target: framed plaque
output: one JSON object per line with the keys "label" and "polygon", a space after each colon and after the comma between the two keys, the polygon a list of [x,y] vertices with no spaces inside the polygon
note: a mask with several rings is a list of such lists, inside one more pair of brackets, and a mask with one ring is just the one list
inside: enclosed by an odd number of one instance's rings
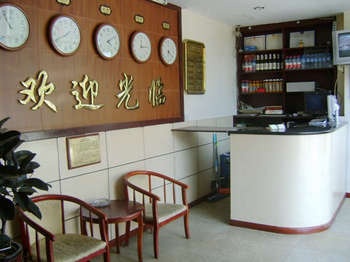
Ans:
{"label": "framed plaque", "polygon": [[205,93],[205,44],[191,40],[184,40],[184,83],[185,89],[188,94],[201,94]]}
{"label": "framed plaque", "polygon": [[91,134],[87,135],[66,138],[66,143],[68,163],[68,168],[71,169],[84,166],[95,164],[101,162],[100,145],[99,138],[99,134]]}

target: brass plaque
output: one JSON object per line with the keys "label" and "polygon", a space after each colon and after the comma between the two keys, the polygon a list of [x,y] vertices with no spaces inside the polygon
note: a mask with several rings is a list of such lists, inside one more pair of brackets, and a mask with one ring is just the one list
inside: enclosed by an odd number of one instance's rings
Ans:
{"label": "brass plaque", "polygon": [[100,9],[99,7],[100,13],[101,13],[105,15],[111,15],[112,10],[110,9],[112,8],[106,5],[100,5]]}
{"label": "brass plaque", "polygon": [[66,138],[67,153],[68,161],[68,168],[71,169],[84,166],[100,163],[101,161],[100,147],[99,134],[90,134],[81,136],[74,137],[70,137]]}
{"label": "brass plaque", "polygon": [[185,89],[188,94],[201,94],[205,93],[205,44],[191,40],[184,40],[184,83]]}

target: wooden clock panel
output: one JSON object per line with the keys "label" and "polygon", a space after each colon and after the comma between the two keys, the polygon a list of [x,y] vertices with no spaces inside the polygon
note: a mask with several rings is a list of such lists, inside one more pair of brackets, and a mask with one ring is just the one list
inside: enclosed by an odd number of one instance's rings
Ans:
{"label": "wooden clock panel", "polygon": [[[24,47],[15,51],[6,51],[0,47],[0,72],[2,81],[0,87],[0,118],[9,116],[14,120],[9,122],[9,128],[15,128],[21,130],[30,139],[42,138],[81,132],[100,131],[104,130],[171,122],[183,120],[182,66],[180,56],[181,52],[181,9],[173,5],[162,6],[145,0],[101,0],[91,1],[88,6],[81,1],[72,1],[69,6],[60,5],[54,0],[14,0],[9,2],[18,5],[26,14],[30,23],[30,35]],[[53,50],[48,40],[48,29],[51,18],[61,14],[69,16],[75,19],[81,29],[81,42],[78,50],[72,56],[62,56]],[[54,83],[56,90],[45,98],[55,104],[57,108],[56,114],[44,104],[37,110],[32,110],[33,102],[24,105],[17,102],[24,97],[18,92],[24,89],[20,82],[30,78],[37,79],[38,73],[43,70],[47,71],[48,82]],[[94,45],[94,32],[101,23],[111,24],[117,28],[120,36],[120,48],[118,54],[111,60],[104,59],[99,56]],[[99,92],[95,100],[95,104],[103,104],[102,108],[98,110],[75,109],[76,100],[70,92],[72,88],[72,81],[82,81],[84,75],[88,76],[89,80],[97,80],[99,87]],[[143,31],[151,38],[152,52],[150,59],[146,63],[138,64],[131,56],[129,46],[129,38],[134,31]],[[134,87],[129,101],[131,105],[138,99],[140,106],[138,110],[128,110],[123,107],[116,108],[118,101],[116,96],[120,91],[118,84],[123,78],[123,72],[132,76]],[[159,42],[163,36],[169,36],[178,43],[178,58],[172,66],[166,66],[161,62],[158,51]],[[154,108],[148,101],[148,90],[152,81],[160,78],[164,86],[163,92],[166,97],[166,103]],[[100,13],[99,8],[102,4],[111,8],[111,14],[107,15]],[[145,23],[141,24],[134,22],[135,14],[142,15]],[[164,20],[170,24],[170,28],[166,30],[161,27]]]}

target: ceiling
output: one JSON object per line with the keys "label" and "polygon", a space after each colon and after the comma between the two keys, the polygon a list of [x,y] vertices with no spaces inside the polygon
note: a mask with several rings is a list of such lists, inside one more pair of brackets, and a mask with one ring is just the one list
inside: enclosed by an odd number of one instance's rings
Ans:
{"label": "ceiling", "polygon": [[[202,15],[222,22],[227,24],[244,26],[251,25],[263,24],[281,22],[295,20],[330,16],[350,10],[350,0],[263,0],[181,0],[168,0],[168,2]],[[254,7],[264,7],[260,10],[254,9]]]}

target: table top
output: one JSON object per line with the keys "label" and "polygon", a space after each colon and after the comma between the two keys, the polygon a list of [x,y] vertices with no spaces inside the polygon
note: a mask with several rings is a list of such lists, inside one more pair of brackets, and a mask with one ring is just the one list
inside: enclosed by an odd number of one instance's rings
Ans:
{"label": "table top", "polygon": [[[130,201],[124,200],[110,200],[109,205],[101,207],[96,207],[100,210],[105,214],[109,223],[127,221],[135,218],[140,215],[140,213],[144,210],[143,205],[137,202]],[[88,216],[86,210],[83,210],[83,216],[86,217]]]}

